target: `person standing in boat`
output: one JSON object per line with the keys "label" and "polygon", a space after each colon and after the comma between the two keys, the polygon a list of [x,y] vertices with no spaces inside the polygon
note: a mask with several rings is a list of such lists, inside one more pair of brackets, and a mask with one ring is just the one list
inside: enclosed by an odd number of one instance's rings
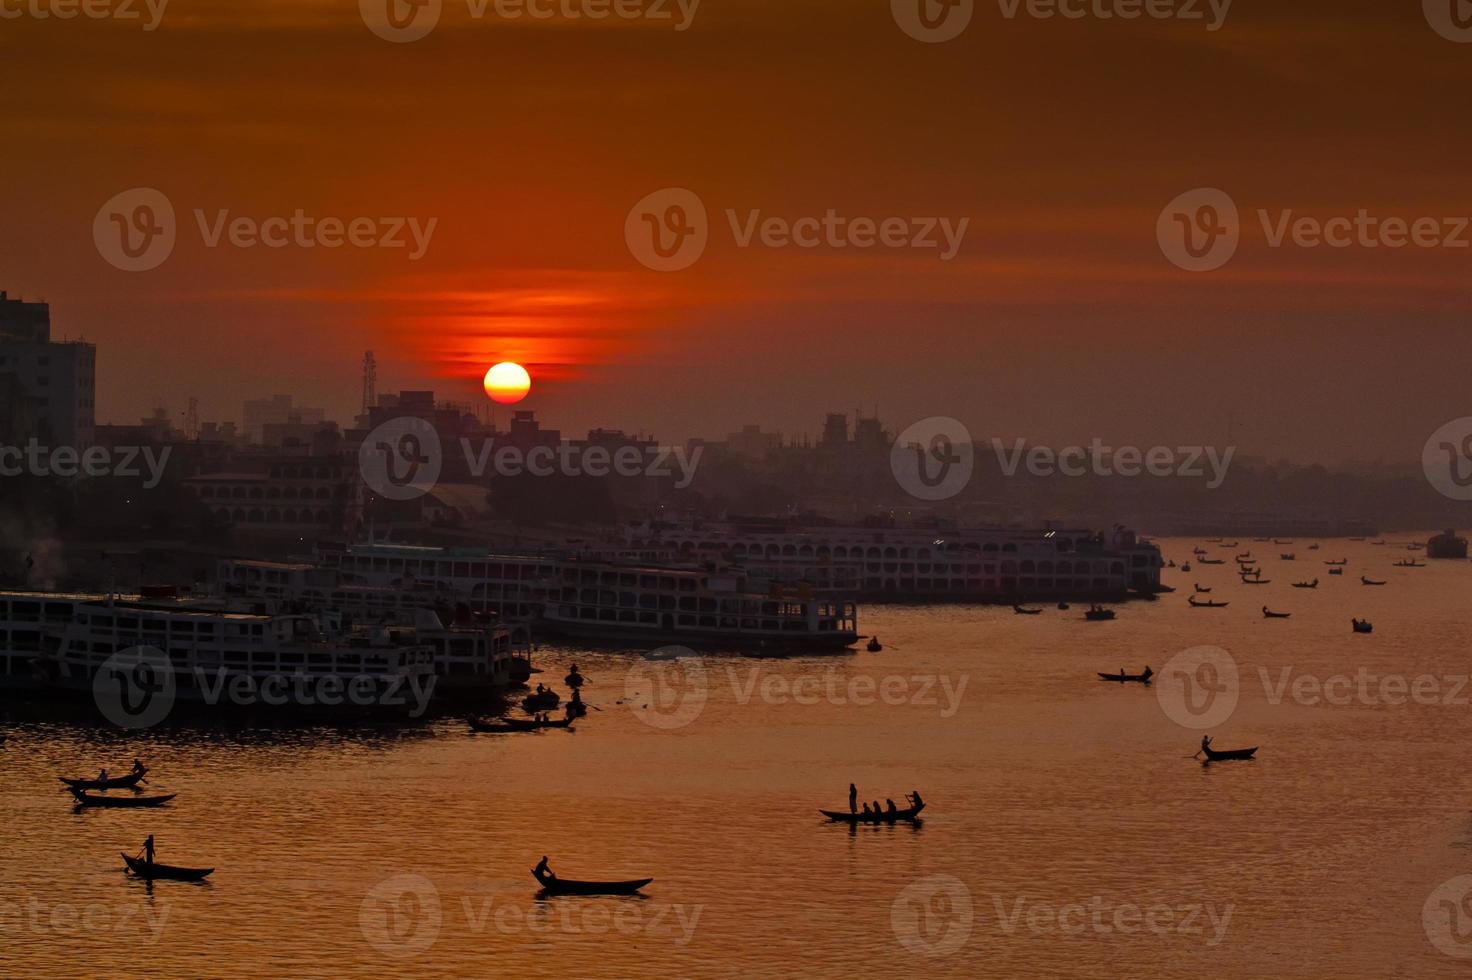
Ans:
{"label": "person standing in boat", "polygon": [[1204,735],[1201,744],[1202,751],[1208,751],[1211,743],[1211,737],[1208,735]]}
{"label": "person standing in boat", "polygon": [[849,789],[849,804],[851,813],[858,813],[857,798],[857,792],[855,783],[851,783]]}
{"label": "person standing in boat", "polygon": [[143,848],[144,859],[147,864],[152,865],[155,860],[155,846],[154,837],[151,833],[146,839]]}

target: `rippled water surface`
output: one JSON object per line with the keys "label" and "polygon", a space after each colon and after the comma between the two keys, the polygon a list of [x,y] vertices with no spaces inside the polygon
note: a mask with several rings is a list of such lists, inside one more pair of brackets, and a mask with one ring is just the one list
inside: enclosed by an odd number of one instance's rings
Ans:
{"label": "rippled water surface", "polygon": [[[1427,931],[1458,952],[1472,902],[1428,917],[1428,899],[1442,882],[1472,872],[1472,778],[1465,759],[1472,712],[1468,562],[1393,569],[1404,548],[1334,541],[1282,563],[1278,546],[1242,541],[1260,554],[1266,586],[1240,586],[1229,562],[1168,579],[1182,590],[1155,603],[1129,603],[1114,623],[1085,623],[1079,608],[1027,618],[999,608],[868,607],[861,626],[884,640],[883,653],[782,660],[712,657],[666,670],[623,655],[551,648],[539,654],[548,679],[578,660],[595,711],[572,732],[472,736],[459,721],[368,729],[273,732],[158,730],[141,734],[1,714],[0,936],[5,975],[516,975],[526,977],[813,975],[1288,977],[1464,976],[1471,963],[1438,950]],[[1212,733],[1220,747],[1261,745],[1256,761],[1205,766],[1191,759],[1201,733],[1178,723],[1159,701],[1171,678],[1148,688],[1101,683],[1095,671],[1163,667],[1176,652],[1207,643],[1227,651],[1241,673],[1238,706]],[[73,812],[54,777],[125,766],[137,754],[153,766],[152,787],[180,794],[162,810]],[[868,800],[919,790],[929,803],[922,825],[851,830],[821,820],[817,807],[844,808],[850,780]],[[656,877],[643,898],[539,899],[528,871],[544,852],[565,878]],[[123,875],[120,855],[154,833],[162,861],[219,868],[208,884],[139,883]],[[1193,611],[1184,604],[1194,578],[1231,607]],[[1422,685],[1404,705],[1380,695],[1384,674]],[[1327,577],[1322,559],[1350,557],[1344,577]],[[1374,620],[1374,635],[1350,634],[1355,615]],[[1170,557],[1188,559],[1191,542],[1165,542]],[[1294,614],[1290,620],[1263,620],[1262,604]],[[1383,589],[1360,586],[1360,573],[1390,580]],[[1315,577],[1318,590],[1293,590],[1289,581]],[[1324,682],[1340,705],[1313,697]]]}

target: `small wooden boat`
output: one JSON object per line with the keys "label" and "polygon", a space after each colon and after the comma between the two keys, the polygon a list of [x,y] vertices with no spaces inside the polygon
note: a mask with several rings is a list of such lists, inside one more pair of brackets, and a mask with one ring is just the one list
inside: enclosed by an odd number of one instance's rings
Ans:
{"label": "small wooden boat", "polygon": [[1310,545],[1308,550],[1320,550],[1320,546],[1317,542]]}
{"label": "small wooden boat", "polygon": [[1238,561],[1248,560],[1252,560],[1252,553],[1249,551],[1235,556]]}
{"label": "small wooden boat", "polygon": [[559,878],[554,875],[540,876],[534,869],[532,873],[547,895],[625,895],[634,894],[654,880],[652,877],[619,881],[583,881]]}
{"label": "small wooden boat", "polygon": [[1281,553],[1280,556],[1280,560],[1288,561],[1292,561],[1296,560],[1296,553]]}
{"label": "small wooden boat", "polygon": [[574,667],[572,672],[565,676],[564,680],[568,687],[575,690],[583,686],[585,679]]}
{"label": "small wooden boat", "polygon": [[1386,542],[1384,539],[1377,540],[1369,542],[1373,545],[1382,546],[1386,544]]}
{"label": "small wooden boat", "polygon": [[1205,746],[1204,751],[1209,761],[1248,760],[1252,759],[1259,747],[1254,747],[1242,749],[1219,751]]}
{"label": "small wooden boat", "polygon": [[1294,543],[1294,539],[1280,539],[1274,538],[1272,543],[1279,545],[1286,545]]}
{"label": "small wooden boat", "polygon": [[877,638],[870,638],[866,646],[866,650],[869,652],[881,652],[883,648]]}
{"label": "small wooden boat", "polygon": [[1361,575],[1361,581],[1364,586],[1382,586],[1386,584],[1386,581],[1382,580],[1373,580]]}
{"label": "small wooden boat", "polygon": [[1394,567],[1415,568],[1425,567],[1425,563],[1412,560],[1402,560],[1394,563]]}
{"label": "small wooden boat", "polygon": [[1224,540],[1220,537],[1210,538],[1206,539],[1207,543],[1220,543]]}
{"label": "small wooden boat", "polygon": [[1116,618],[1115,610],[1097,607],[1085,611],[1085,619],[1091,621],[1110,621]]}
{"label": "small wooden boat", "polygon": [[1200,558],[1199,563],[1203,565],[1221,565],[1225,564],[1225,559],[1214,559]]}
{"label": "small wooden boat", "polygon": [[1327,566],[1342,566],[1347,565],[1347,559],[1341,559],[1339,560],[1325,560],[1324,563]]}
{"label": "small wooden boat", "polygon": [[535,693],[524,699],[523,705],[526,710],[535,712],[555,709],[560,703],[560,696],[557,692],[550,690],[545,690],[540,693]]}
{"label": "small wooden boat", "polygon": [[887,812],[873,813],[852,813],[848,811],[831,811],[820,809],[820,813],[836,822],[846,822],[852,824],[878,824],[902,822],[914,822],[926,805],[923,801],[920,805],[896,810],[892,813]]}
{"label": "small wooden boat", "polygon": [[1196,601],[1195,596],[1188,596],[1188,604],[1194,608],[1226,608],[1231,603],[1227,602],[1220,602],[1212,600],[1201,602]]}
{"label": "small wooden boat", "polygon": [[121,854],[129,870],[137,877],[154,880],[200,881],[214,872],[215,868],[199,869],[178,867],[149,862],[125,854]]}
{"label": "small wooden boat", "polygon": [[1071,608],[1069,603],[1066,601],[1060,601],[1057,605],[1058,610],[1068,610]]}
{"label": "small wooden boat", "polygon": [[105,780],[78,778],[57,777],[59,780],[70,787],[86,790],[101,790],[119,788],[133,788],[143,779],[148,770],[146,768],[142,771],[117,777],[109,777]]}
{"label": "small wooden boat", "polygon": [[1181,571],[1187,572],[1191,571],[1191,566],[1190,562],[1186,562],[1181,565]]}
{"label": "small wooden boat", "polygon": [[1120,683],[1131,682],[1149,684],[1154,674],[1148,667],[1145,672],[1135,675],[1124,673],[1110,673],[1098,672],[1099,679]]}
{"label": "small wooden boat", "polygon": [[476,732],[489,733],[511,733],[537,731],[543,729],[552,729],[569,728],[572,722],[570,718],[556,719],[541,721],[534,719],[523,720],[510,718],[502,719],[490,719],[470,718],[469,722],[471,729]]}
{"label": "small wooden boat", "polygon": [[1228,542],[1222,541],[1220,545],[1224,548],[1230,548],[1235,547],[1239,545],[1239,541],[1233,540],[1235,541]]}
{"label": "small wooden boat", "polygon": [[1343,575],[1343,569],[1339,567],[1333,567],[1335,568],[1330,568],[1328,573],[1331,575]]}
{"label": "small wooden boat", "polygon": [[1247,577],[1244,576],[1242,580],[1243,584],[1250,585],[1263,585],[1270,584],[1273,580],[1263,579],[1259,576]]}
{"label": "small wooden boat", "polygon": [[1014,614],[1023,615],[1040,615],[1043,610],[1040,608],[1030,608],[1019,605],[1013,605]]}
{"label": "small wooden boat", "polygon": [[79,806],[102,808],[132,808],[160,806],[176,798],[177,794],[171,794],[152,796],[124,796],[113,797],[92,795],[79,789],[71,789],[70,791]]}
{"label": "small wooden boat", "polygon": [[1193,549],[1193,555],[1199,556],[1208,554],[1207,550],[1198,546]]}
{"label": "small wooden boat", "polygon": [[1353,632],[1358,633],[1368,634],[1373,632],[1373,625],[1368,621],[1352,620],[1352,626]]}
{"label": "small wooden boat", "polygon": [[1213,590],[1210,588],[1204,588],[1197,584],[1193,586],[1195,594],[1210,594]]}
{"label": "small wooden boat", "polygon": [[1291,614],[1274,612],[1263,606],[1262,611],[1264,618],[1273,619],[1283,618],[1282,619],[1290,618]]}
{"label": "small wooden boat", "polygon": [[1300,589],[1316,589],[1319,581],[1317,578],[1309,582],[1300,582],[1292,583],[1292,587]]}

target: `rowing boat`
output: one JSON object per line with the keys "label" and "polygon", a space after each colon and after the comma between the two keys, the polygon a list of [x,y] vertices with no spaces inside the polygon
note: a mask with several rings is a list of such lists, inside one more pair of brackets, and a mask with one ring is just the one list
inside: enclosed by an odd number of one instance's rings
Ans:
{"label": "rowing boat", "polygon": [[869,824],[894,823],[898,821],[911,822],[916,821],[920,812],[925,808],[926,804],[922,801],[919,805],[896,810],[892,813],[886,811],[877,813],[869,812],[831,811],[820,809],[820,813],[836,822],[846,822],[852,824]]}
{"label": "rowing boat", "polygon": [[557,692],[550,690],[545,690],[540,693],[535,693],[524,699],[523,706],[529,711],[541,711],[554,709],[560,704],[560,696]]}
{"label": "rowing boat", "polygon": [[558,878],[554,876],[542,877],[533,870],[533,875],[542,887],[544,892],[550,895],[626,895],[635,893],[653,881],[653,877],[618,881],[582,881]]}
{"label": "rowing boat", "polygon": [[1292,615],[1288,613],[1280,613],[1271,611],[1267,607],[1263,607],[1262,611],[1265,618],[1273,619],[1274,618],[1288,618]]}
{"label": "rowing boat", "polygon": [[1110,673],[1098,672],[1098,676],[1103,680],[1117,682],[1135,682],[1148,684],[1153,676],[1153,671],[1136,675],[1121,673]]}
{"label": "rowing boat", "polygon": [[1220,751],[1205,747],[1204,751],[1209,761],[1246,760],[1252,759],[1258,747],[1242,749]]}
{"label": "rowing boat", "polygon": [[485,733],[511,733],[535,731],[546,728],[557,729],[570,727],[572,719],[568,718],[540,721],[533,719],[524,720],[510,718],[489,720],[473,718],[468,721],[473,731]]}
{"label": "rowing boat", "polygon": [[1362,584],[1366,586],[1382,586],[1386,584],[1386,582],[1382,580],[1372,580],[1365,576],[1361,576]]}
{"label": "rowing boat", "polygon": [[160,806],[176,798],[177,794],[150,796],[111,797],[92,795],[78,789],[72,789],[71,792],[79,806],[103,808],[132,808]]}
{"label": "rowing boat", "polygon": [[1231,603],[1227,602],[1221,602],[1210,600],[1203,602],[1196,602],[1194,596],[1188,596],[1188,604],[1194,608],[1225,608]]}
{"label": "rowing boat", "polygon": [[201,869],[185,868],[147,862],[138,858],[123,854],[122,856],[129,870],[136,876],[152,880],[160,879],[186,881],[201,881],[215,870],[214,868]]}
{"label": "rowing boat", "polygon": [[59,780],[70,787],[87,790],[100,790],[118,788],[133,788],[143,779],[147,772],[146,767],[143,771],[116,777],[109,777],[105,780],[93,779],[58,777]]}

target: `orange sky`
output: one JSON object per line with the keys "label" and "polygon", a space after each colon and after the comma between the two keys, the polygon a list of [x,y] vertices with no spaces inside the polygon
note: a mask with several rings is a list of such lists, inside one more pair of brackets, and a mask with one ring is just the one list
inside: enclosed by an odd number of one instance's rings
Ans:
{"label": "orange sky", "polygon": [[[1472,145],[1457,109],[1472,72],[1472,47],[1439,37],[1416,2],[1235,2],[1220,31],[1184,22],[1008,19],[997,2],[978,3],[967,31],[946,44],[921,44],[898,29],[886,0],[703,0],[685,31],[664,22],[533,22],[467,16],[465,0],[448,0],[435,30],[414,43],[389,44],[366,29],[354,0],[172,0],[155,31],[117,20],[0,19],[0,55],[7,66],[0,289],[52,302],[55,330],[99,343],[99,417],[122,422],[197,394],[204,418],[238,418],[242,399],[289,390],[345,419],[356,407],[362,350],[376,349],[382,390],[432,386],[448,397],[479,399],[479,375],[499,359],[524,361],[537,379],[528,406],[567,431],[608,424],[673,438],[723,434],[750,420],[790,432],[816,430],[823,412],[876,404],[894,429],[934,413],[961,417],[975,432],[1044,441],[1224,442],[1266,455],[1414,459],[1433,428],[1468,411],[1458,367],[1472,360],[1467,318],[1472,249],[1269,248],[1255,214],[1472,216],[1466,177]],[[724,212],[770,216],[970,219],[959,254],[942,262],[932,249],[739,248]],[[422,259],[401,249],[207,248],[193,211],[215,216],[412,217],[437,224]],[[1202,185],[1226,189],[1243,212],[1242,246],[1223,270],[1189,274],[1168,263],[1155,240],[1156,217],[1174,196]],[[689,270],[655,273],[629,254],[623,224],[635,201],[668,186],[694,190],[709,211],[709,247]],[[98,254],[91,227],[102,202],[133,186],[160,189],[178,212],[178,245],[150,272],[120,272]]]}

